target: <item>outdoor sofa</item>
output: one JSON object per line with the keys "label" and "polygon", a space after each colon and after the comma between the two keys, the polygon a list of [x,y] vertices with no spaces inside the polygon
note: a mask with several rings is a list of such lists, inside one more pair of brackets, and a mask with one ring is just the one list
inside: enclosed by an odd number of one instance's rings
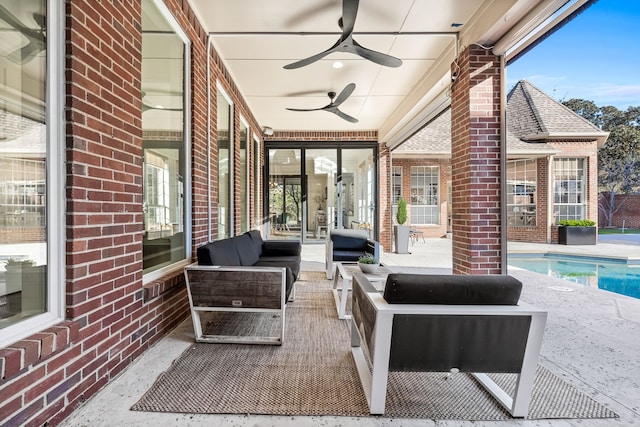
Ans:
{"label": "outdoor sofa", "polygon": [[[198,262],[185,267],[185,275],[196,341],[201,342],[215,342],[269,344],[281,345],[284,339],[285,306],[287,302],[295,297],[295,282],[300,275],[301,243],[297,240],[263,240],[259,231],[253,230],[238,236],[208,243],[197,249]],[[204,334],[200,318],[201,312],[269,312],[280,318],[279,333],[275,336],[252,336]]]}
{"label": "outdoor sofa", "polygon": [[381,248],[379,242],[373,240],[368,237],[369,235],[367,230],[351,229],[332,229],[326,240],[326,275],[328,279],[332,279],[335,269],[334,262],[357,262],[360,257],[368,254],[374,257],[376,261],[380,261]]}
{"label": "outdoor sofa", "polygon": [[[519,301],[522,284],[515,278],[505,275],[445,275],[389,274],[383,295],[360,273],[354,273],[351,341],[352,351],[371,414],[384,414],[388,375],[389,371],[412,372],[469,372],[513,417],[523,417],[527,415],[547,313]],[[512,396],[498,386],[486,373],[517,373],[516,389]]]}

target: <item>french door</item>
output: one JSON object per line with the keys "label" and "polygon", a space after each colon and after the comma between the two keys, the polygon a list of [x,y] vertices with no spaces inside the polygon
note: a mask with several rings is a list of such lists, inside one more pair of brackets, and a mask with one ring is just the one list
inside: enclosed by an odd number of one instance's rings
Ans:
{"label": "french door", "polygon": [[320,145],[307,145],[303,148],[292,148],[278,144],[266,146],[267,171],[265,183],[268,187],[265,202],[268,214],[268,236],[272,239],[299,239],[306,243],[323,243],[331,229],[355,228],[367,230],[371,237],[375,237],[377,201],[377,159],[375,143],[364,148],[360,146],[328,147],[324,143]]}

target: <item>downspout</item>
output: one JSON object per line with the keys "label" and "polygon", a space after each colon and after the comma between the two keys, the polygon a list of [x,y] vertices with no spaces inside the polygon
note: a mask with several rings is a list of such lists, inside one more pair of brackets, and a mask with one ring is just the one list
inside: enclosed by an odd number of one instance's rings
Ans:
{"label": "downspout", "polygon": [[508,231],[506,189],[507,149],[507,138],[506,107],[507,103],[506,96],[506,63],[504,54],[499,56],[500,60],[500,184],[500,204],[501,208],[500,223],[501,271],[502,274],[507,274],[507,257]]}
{"label": "downspout", "polygon": [[211,196],[212,192],[211,183],[211,108],[211,86],[210,82],[211,74],[210,58],[211,54],[211,36],[210,33],[207,37],[206,64],[207,90],[207,106],[206,111],[207,117],[206,121],[207,161],[207,242],[212,242],[212,203]]}

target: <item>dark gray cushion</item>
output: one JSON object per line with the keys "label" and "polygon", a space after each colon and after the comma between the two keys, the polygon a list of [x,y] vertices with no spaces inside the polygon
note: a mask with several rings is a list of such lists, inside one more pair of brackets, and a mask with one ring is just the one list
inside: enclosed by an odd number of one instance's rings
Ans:
{"label": "dark gray cushion", "polygon": [[336,250],[357,250],[366,251],[367,247],[367,241],[368,235],[366,230],[359,230],[342,229],[338,230],[331,230],[330,237],[333,243],[334,255]]}
{"label": "dark gray cushion", "polygon": [[255,266],[276,267],[286,267],[290,270],[294,277],[298,278],[300,271],[300,259],[296,259],[291,257],[262,257],[256,262]]}
{"label": "dark gray cushion", "polygon": [[299,257],[301,253],[301,242],[298,240],[268,240],[263,242],[262,249],[261,257],[266,256],[288,256]]}
{"label": "dark gray cushion", "polygon": [[244,234],[233,238],[238,255],[242,266],[253,266],[259,259],[259,253],[256,252],[255,245],[250,236],[246,233]]}
{"label": "dark gray cushion", "polygon": [[362,250],[335,250],[334,248],[333,255],[333,261],[344,261],[357,262],[360,257],[366,255],[366,251]]}
{"label": "dark gray cushion", "polygon": [[254,251],[256,252],[258,256],[260,256],[262,252],[263,240],[261,234],[259,230],[251,230],[245,233],[245,234],[249,236],[251,239],[254,247]]}
{"label": "dark gray cushion", "polygon": [[197,249],[198,263],[200,265],[210,265],[233,266],[240,266],[241,262],[235,244],[234,239],[225,239],[205,244]]}
{"label": "dark gray cushion", "polygon": [[523,284],[518,280],[508,275],[435,275],[405,274],[395,273],[388,276],[384,292],[384,299],[391,304],[440,304],[463,305],[517,305]]}

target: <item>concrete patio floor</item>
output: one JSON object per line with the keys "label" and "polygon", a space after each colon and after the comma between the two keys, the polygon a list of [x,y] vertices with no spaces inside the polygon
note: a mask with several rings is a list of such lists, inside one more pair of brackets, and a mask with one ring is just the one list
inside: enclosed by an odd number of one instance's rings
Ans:
{"label": "concrete patio floor", "polygon": [[[137,412],[128,410],[184,350],[193,343],[193,332],[190,319],[185,321],[168,336],[148,351],[82,407],[75,411],[62,425],[67,426],[189,426],[280,427],[333,426],[353,427],[420,426],[518,426],[553,427],[576,426],[587,427],[640,426],[640,300],[510,267],[509,273],[523,282],[522,300],[549,311],[540,358],[541,364],[619,415],[619,419],[516,420],[491,422],[453,421],[437,421],[425,419],[395,419],[380,417],[353,417],[315,416],[210,415]],[[608,257],[633,257],[640,264],[640,234],[638,238],[610,243],[604,238],[596,246],[568,246],[516,243],[509,243],[508,252],[553,252]],[[426,267],[451,271],[451,241],[447,239],[425,239],[410,246],[411,254],[384,253],[383,262],[389,265]],[[324,270],[324,245],[303,245],[303,270]]]}

